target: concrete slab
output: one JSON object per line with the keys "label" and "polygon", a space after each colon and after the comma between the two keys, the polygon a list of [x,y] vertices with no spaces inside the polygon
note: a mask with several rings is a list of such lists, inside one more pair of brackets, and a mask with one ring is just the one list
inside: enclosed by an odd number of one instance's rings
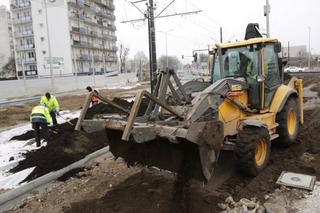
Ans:
{"label": "concrete slab", "polygon": [[314,187],[316,179],[316,178],[317,177],[308,175],[296,173],[283,171],[277,181],[277,184],[286,186],[304,189],[312,191]]}

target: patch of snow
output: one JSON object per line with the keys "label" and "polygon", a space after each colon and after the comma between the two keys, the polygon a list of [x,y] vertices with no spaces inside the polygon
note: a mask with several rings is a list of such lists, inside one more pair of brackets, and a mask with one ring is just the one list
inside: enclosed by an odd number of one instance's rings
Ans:
{"label": "patch of snow", "polygon": [[11,189],[16,187],[27,177],[32,173],[35,168],[36,167],[31,167],[33,168],[29,168],[16,173],[1,179],[0,180],[0,189]]}
{"label": "patch of snow", "polygon": [[102,89],[120,89],[129,90],[139,86],[141,86],[141,84],[139,83],[133,84],[135,85],[128,86],[127,83],[122,83],[118,82],[120,83],[114,83],[105,87],[99,88]]}
{"label": "patch of snow", "polygon": [[[0,146],[2,146],[2,144],[8,143],[11,138],[15,136],[23,134],[32,129],[32,128],[30,123],[26,124],[25,125],[10,129],[11,130],[7,130],[0,133]],[[1,147],[0,149],[1,151]]]}
{"label": "patch of snow", "polygon": [[135,98],[136,97],[132,97],[130,98],[125,98],[126,101],[130,102],[134,102]]}

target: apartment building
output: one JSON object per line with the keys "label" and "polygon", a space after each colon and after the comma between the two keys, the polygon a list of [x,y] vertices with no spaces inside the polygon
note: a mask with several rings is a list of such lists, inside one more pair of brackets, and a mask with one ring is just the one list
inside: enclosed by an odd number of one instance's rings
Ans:
{"label": "apartment building", "polygon": [[1,73],[4,66],[9,62],[10,58],[12,58],[14,53],[13,44],[12,30],[11,19],[11,15],[9,11],[7,10],[6,6],[0,6],[0,73]]}
{"label": "apartment building", "polygon": [[115,69],[117,62],[116,51],[117,53],[115,30],[116,32],[113,0],[11,0],[11,8],[13,19],[13,24],[15,39],[15,55],[19,76],[23,75],[23,69],[26,76],[50,76],[50,70],[53,70],[54,75],[66,75],[98,73],[103,73]]}

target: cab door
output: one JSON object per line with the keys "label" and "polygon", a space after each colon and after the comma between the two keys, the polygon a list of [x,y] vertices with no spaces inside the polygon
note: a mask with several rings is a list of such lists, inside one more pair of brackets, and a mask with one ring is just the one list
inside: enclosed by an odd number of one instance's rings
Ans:
{"label": "cab door", "polygon": [[274,48],[274,44],[267,44],[261,49],[262,61],[261,65],[262,67],[262,75],[264,78],[264,80],[262,84],[262,109],[265,109],[270,107],[272,100],[277,88],[281,85],[281,79],[279,69],[278,60],[278,56]]}

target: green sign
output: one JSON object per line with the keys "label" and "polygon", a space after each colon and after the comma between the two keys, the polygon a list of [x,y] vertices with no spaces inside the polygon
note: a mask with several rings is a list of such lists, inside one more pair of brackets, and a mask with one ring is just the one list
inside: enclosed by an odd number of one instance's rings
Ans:
{"label": "green sign", "polygon": [[52,67],[52,69],[59,69],[63,68],[64,64],[64,58],[62,57],[45,57],[44,60],[45,67],[46,69],[50,69],[50,63]]}

